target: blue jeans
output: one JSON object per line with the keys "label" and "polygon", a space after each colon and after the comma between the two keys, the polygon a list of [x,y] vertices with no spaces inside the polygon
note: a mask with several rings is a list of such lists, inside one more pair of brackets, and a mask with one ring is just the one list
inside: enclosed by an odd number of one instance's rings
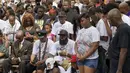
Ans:
{"label": "blue jeans", "polygon": [[106,54],[105,56],[106,51],[103,47],[99,46],[98,50],[99,56],[98,65],[96,73],[108,73],[108,67],[106,63]]}
{"label": "blue jeans", "polygon": [[92,68],[97,68],[98,62],[98,58],[94,59],[86,59],[83,61],[78,61],[77,64],[79,66],[86,66]]}

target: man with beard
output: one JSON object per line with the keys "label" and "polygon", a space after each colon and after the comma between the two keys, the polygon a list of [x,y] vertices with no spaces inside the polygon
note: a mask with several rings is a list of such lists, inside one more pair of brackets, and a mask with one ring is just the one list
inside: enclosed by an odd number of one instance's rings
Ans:
{"label": "man with beard", "polygon": [[63,63],[62,64],[63,68],[67,69],[69,67],[68,63],[64,64],[64,60],[66,60],[67,61],[70,57],[71,59],[71,56],[75,54],[74,47],[75,42],[72,40],[68,38],[68,32],[65,30],[61,30],[59,34],[59,37],[60,35],[59,41],[55,42],[55,43],[52,47],[50,53],[51,54],[55,56],[56,55],[58,55],[64,58]]}

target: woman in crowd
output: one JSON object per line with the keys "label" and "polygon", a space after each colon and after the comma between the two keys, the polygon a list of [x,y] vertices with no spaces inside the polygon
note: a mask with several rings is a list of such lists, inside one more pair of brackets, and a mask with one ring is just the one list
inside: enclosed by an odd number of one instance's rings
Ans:
{"label": "woman in crowd", "polygon": [[100,38],[100,37],[99,33],[97,29],[91,25],[90,21],[90,17],[89,17],[88,13],[83,13],[80,17],[80,23],[83,28],[79,31],[77,37],[75,47],[75,51],[78,59],[77,63],[79,68],[80,73],[95,73],[97,67],[98,61],[98,51],[97,49],[99,44]]}
{"label": "woman in crowd", "polygon": [[36,24],[35,24],[33,15],[29,13],[28,13],[24,14],[24,15],[22,19],[22,27],[21,25],[20,30],[23,30],[25,33],[25,38],[30,41],[33,42],[33,39],[36,39],[37,33],[36,35],[36,31],[40,30],[40,27]]}

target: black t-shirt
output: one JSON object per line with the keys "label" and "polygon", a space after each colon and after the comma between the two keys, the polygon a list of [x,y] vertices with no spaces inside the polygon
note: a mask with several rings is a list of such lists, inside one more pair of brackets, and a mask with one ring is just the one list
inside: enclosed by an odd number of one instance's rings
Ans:
{"label": "black t-shirt", "polygon": [[111,60],[112,59],[119,60],[120,50],[122,48],[127,48],[128,50],[126,60],[129,60],[130,62],[130,26],[128,24],[124,23],[120,25],[119,26],[117,29],[117,31],[111,42],[108,50],[108,54]]}

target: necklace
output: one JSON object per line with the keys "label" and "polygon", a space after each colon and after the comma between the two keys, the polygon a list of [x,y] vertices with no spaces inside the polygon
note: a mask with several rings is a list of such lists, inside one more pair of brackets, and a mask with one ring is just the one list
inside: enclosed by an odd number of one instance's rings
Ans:
{"label": "necklace", "polygon": [[28,27],[26,27],[27,32],[28,31],[32,29],[34,27],[32,26]]}

